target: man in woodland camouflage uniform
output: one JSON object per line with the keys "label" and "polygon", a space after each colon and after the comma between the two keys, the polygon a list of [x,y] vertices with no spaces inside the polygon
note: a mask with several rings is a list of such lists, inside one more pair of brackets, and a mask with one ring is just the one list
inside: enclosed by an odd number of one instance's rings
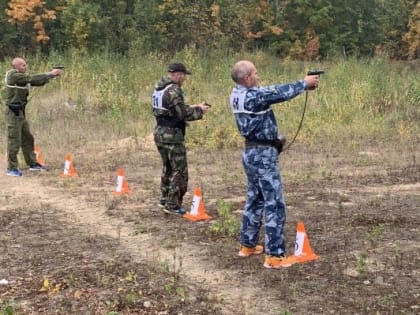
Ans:
{"label": "man in woodland camouflage uniform", "polygon": [[159,205],[165,213],[185,214],[185,210],[182,206],[183,198],[187,191],[188,181],[188,170],[186,150],[184,143],[187,121],[200,120],[209,108],[203,103],[196,105],[186,105],[181,87],[186,78],[186,74],[191,74],[182,63],[174,63],[168,66],[168,72],[167,76],[162,78],[156,83],[152,98],[153,113],[156,118],[157,124],[154,130],[154,140],[162,159],[163,165],[161,180],[161,196]]}
{"label": "man in woodland camouflage uniform", "polygon": [[294,262],[289,258],[285,258],[285,240],[283,231],[285,220],[285,205],[279,168],[278,164],[281,147],[278,141],[278,129],[275,116],[270,105],[288,100],[302,93],[306,90],[311,90],[317,87],[319,79],[319,75],[307,76],[302,80],[287,84],[258,87],[259,76],[255,67],[250,61],[243,60],[236,63],[232,69],[231,76],[236,85],[233,89],[230,98],[230,102],[240,134],[245,138],[245,148],[242,155],[243,166],[248,179],[247,198],[243,213],[240,237],[241,247],[238,256],[245,257],[263,253],[264,249],[262,245],[257,245],[264,212],[265,210],[265,258],[264,267],[269,268],[289,267]]}
{"label": "man in woodland camouflage uniform", "polygon": [[52,78],[59,76],[62,70],[54,69],[47,73],[30,76],[26,74],[27,69],[27,65],[24,59],[15,57],[12,61],[12,69],[6,73],[5,80],[5,85],[6,89],[5,94],[7,129],[8,142],[7,146],[8,166],[7,175],[12,176],[21,176],[22,174],[18,167],[17,155],[21,147],[22,152],[26,163],[31,171],[38,171],[46,168],[38,163],[34,151],[34,138],[30,131],[29,125],[26,119],[26,109],[29,93],[31,86],[41,86],[47,83]]}

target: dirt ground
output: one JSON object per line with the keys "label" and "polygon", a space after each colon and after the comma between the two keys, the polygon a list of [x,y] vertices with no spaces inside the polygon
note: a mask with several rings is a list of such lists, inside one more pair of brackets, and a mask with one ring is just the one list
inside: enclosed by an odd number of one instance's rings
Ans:
{"label": "dirt ground", "polygon": [[[241,150],[204,152],[194,148],[189,148],[190,192],[185,199],[185,208],[190,209],[193,188],[199,186],[203,192],[205,209],[214,219],[207,222],[190,222],[178,216],[164,214],[157,206],[159,195],[160,159],[150,140],[138,141],[126,139],[104,146],[86,145],[86,150],[74,153],[73,161],[78,177],[61,177],[64,161],[47,161],[51,168],[49,172],[36,173],[25,170],[22,178],[11,178],[0,172],[0,314],[185,314],[230,314],[234,315],[283,314],[419,314],[420,310],[420,244],[419,239],[420,181],[419,152],[406,152],[384,147],[344,154],[296,145],[280,157],[287,205],[286,233],[288,253],[293,255],[297,221],[304,222],[310,245],[320,259],[277,270],[264,269],[262,255],[245,258],[237,258],[238,238],[209,232],[209,227],[219,219],[216,203],[220,199],[232,204],[233,213],[239,222],[245,199],[246,184],[240,160]],[[114,196],[117,166],[123,167],[132,194]],[[5,170],[5,159],[3,155],[0,168]]]}

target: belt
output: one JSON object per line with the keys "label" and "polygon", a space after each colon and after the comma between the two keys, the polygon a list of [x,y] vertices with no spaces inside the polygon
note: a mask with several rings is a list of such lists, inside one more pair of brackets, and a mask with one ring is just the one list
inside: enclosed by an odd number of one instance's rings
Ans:
{"label": "belt", "polygon": [[178,120],[174,119],[167,119],[157,118],[157,124],[158,126],[174,128],[184,129],[185,127],[185,122],[183,121]]}
{"label": "belt", "polygon": [[273,140],[253,140],[245,139],[245,147],[248,148],[258,146],[271,146],[275,147],[275,141]]}

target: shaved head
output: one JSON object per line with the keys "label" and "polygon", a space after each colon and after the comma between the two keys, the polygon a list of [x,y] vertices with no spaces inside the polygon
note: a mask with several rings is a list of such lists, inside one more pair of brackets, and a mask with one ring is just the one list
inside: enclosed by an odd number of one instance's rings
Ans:
{"label": "shaved head", "polygon": [[26,62],[21,58],[19,57],[16,58],[15,57],[12,61],[12,66],[15,68],[21,64]]}
{"label": "shaved head", "polygon": [[12,67],[17,70],[17,71],[22,73],[26,72],[26,68],[27,68],[26,62],[23,58],[17,57],[12,60]]}
{"label": "shaved head", "polygon": [[234,82],[239,83],[243,83],[244,79],[250,74],[255,67],[253,63],[249,61],[245,60],[241,60],[236,63],[233,67],[231,72],[231,76]]}
{"label": "shaved head", "polygon": [[258,73],[256,68],[254,64],[251,62],[247,60],[241,60],[236,63],[233,67],[231,72],[231,76],[234,82],[238,84],[243,85],[249,88],[256,86],[257,86],[259,79]]}

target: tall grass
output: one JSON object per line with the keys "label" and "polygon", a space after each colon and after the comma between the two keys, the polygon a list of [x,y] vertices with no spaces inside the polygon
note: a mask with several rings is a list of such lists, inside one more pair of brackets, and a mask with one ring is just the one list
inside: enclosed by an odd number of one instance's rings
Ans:
{"label": "tall grass", "polygon": [[[191,122],[188,132],[188,145],[193,146],[205,146],[211,149],[237,147],[242,145],[228,102],[233,83],[230,77],[231,66],[239,59],[250,59],[256,64],[263,84],[291,82],[303,78],[307,70],[317,68],[326,69],[326,74],[322,76],[319,89],[309,93],[306,116],[297,143],[313,146],[322,144],[350,148],[362,143],[377,143],[399,138],[414,146],[418,141],[420,114],[420,86],[419,65],[409,65],[402,62],[391,62],[382,58],[363,60],[332,60],[321,63],[283,61],[262,52],[228,55],[218,52],[203,58],[192,49],[186,49],[169,59],[157,54],[142,55],[132,51],[126,58],[104,53],[92,56],[71,52],[64,56],[52,54],[48,59],[37,57],[27,57],[31,73],[44,72],[57,62],[66,65],[63,76],[43,87],[32,89],[28,113],[37,141],[56,146],[81,146],[90,141],[104,142],[111,139],[132,136],[139,140],[151,133],[155,122],[151,114],[150,99],[155,81],[164,75],[168,63],[176,60],[184,62],[194,74],[187,79],[184,88],[187,103],[192,104],[205,101],[213,105],[203,121]],[[275,105],[275,111],[281,132],[292,138],[301,118],[305,97],[301,95],[291,101]],[[3,74],[9,67],[9,62],[0,64]],[[1,151],[5,150],[5,136],[1,140]],[[0,128],[3,135],[6,128]]]}

